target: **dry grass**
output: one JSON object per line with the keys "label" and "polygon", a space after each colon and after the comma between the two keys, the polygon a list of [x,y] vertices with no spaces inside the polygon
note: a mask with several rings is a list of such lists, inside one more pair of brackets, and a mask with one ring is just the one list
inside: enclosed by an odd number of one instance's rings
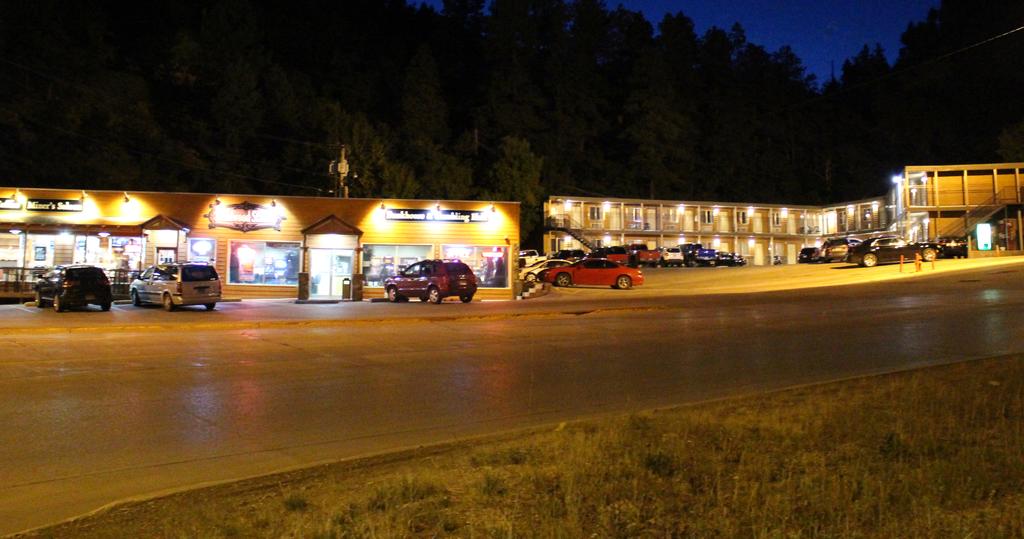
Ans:
{"label": "dry grass", "polygon": [[793,390],[767,395],[604,420],[579,423],[505,439],[461,444],[196,491],[120,508],[42,532],[43,537],[437,537],[1024,537],[1024,360],[1009,357]]}

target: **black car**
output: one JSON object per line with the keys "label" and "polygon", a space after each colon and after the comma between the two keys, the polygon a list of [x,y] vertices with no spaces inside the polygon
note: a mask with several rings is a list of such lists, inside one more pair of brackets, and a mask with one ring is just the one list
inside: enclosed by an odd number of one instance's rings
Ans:
{"label": "black car", "polygon": [[963,237],[956,238],[952,237],[938,237],[935,242],[939,248],[939,256],[942,258],[966,258],[968,255],[968,242],[967,238]]}
{"label": "black car", "polygon": [[728,267],[742,266],[746,264],[746,260],[743,256],[736,253],[729,252],[717,251],[715,263],[716,266],[730,266]]}
{"label": "black car", "polygon": [[818,257],[819,249],[816,247],[805,247],[799,252],[798,259],[798,263],[812,263],[817,261]]}
{"label": "black car", "polygon": [[52,305],[55,311],[61,312],[71,307],[84,306],[91,304],[99,305],[103,311],[109,311],[112,303],[111,283],[102,268],[88,265],[71,265],[69,266],[57,266],[40,277],[35,284],[35,298],[37,308],[44,308],[48,303]]}
{"label": "black car", "polygon": [[848,263],[857,264],[866,267],[872,267],[878,264],[899,262],[902,256],[905,260],[914,261],[919,254],[924,261],[933,261],[938,255],[938,249],[936,245],[931,243],[909,243],[899,237],[891,236],[885,236],[868,239],[851,248],[847,259]]}
{"label": "black car", "polygon": [[581,249],[565,249],[557,251],[553,256],[549,258],[568,260],[574,261],[580,260],[586,257],[586,253]]}

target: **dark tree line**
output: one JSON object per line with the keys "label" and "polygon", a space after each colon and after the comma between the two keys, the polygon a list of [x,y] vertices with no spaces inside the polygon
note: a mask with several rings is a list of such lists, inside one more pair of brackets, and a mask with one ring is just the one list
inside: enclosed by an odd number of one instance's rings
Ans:
{"label": "dark tree line", "polygon": [[816,203],[877,195],[886,189],[887,177],[907,163],[942,163],[1024,159],[1023,32],[969,47],[1024,24],[1024,4],[1018,2],[949,0],[904,31],[898,62],[891,66],[879,46],[868,46],[844,63],[837,79],[817,82],[788,47],[773,52],[748,40],[741,25],[698,33],[685,13],[669,14],[655,24],[639,13],[591,0],[447,0],[440,11],[399,0],[294,0],[289,2],[170,0],[143,2],[4,0],[0,12],[0,178],[7,185],[327,195],[333,184],[326,167],[345,143],[352,166],[352,196],[507,199],[523,202],[524,235],[536,229],[541,201],[549,193],[643,197]]}

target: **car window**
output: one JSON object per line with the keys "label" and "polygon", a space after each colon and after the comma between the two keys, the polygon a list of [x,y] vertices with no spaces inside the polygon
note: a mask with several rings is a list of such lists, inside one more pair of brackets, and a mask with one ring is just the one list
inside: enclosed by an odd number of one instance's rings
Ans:
{"label": "car window", "polygon": [[418,277],[420,274],[422,262],[419,262],[408,266],[403,270],[401,271],[400,275],[404,277]]}
{"label": "car window", "polygon": [[154,273],[154,279],[160,281],[172,281],[176,280],[177,276],[177,267],[171,266],[166,266],[164,267],[159,267],[155,268]]}
{"label": "car window", "polygon": [[466,274],[471,273],[470,268],[465,263],[459,262],[450,262],[444,264],[446,272],[451,275]]}
{"label": "car window", "polygon": [[182,281],[188,282],[205,281],[213,281],[218,280],[218,275],[215,269],[211,266],[182,266]]}
{"label": "car window", "polygon": [[604,260],[589,260],[584,263],[584,267],[588,269],[598,269],[604,267]]}
{"label": "car window", "polygon": [[604,262],[603,260],[603,267],[606,268],[616,268],[620,266],[616,263],[612,261],[605,260]]}
{"label": "car window", "polygon": [[145,270],[139,278],[143,280],[147,280],[152,276],[154,269],[151,267]]}
{"label": "car window", "polygon": [[93,267],[84,267],[82,268],[69,268],[67,272],[67,277],[70,279],[77,279],[81,280],[98,279],[105,275],[102,269]]}

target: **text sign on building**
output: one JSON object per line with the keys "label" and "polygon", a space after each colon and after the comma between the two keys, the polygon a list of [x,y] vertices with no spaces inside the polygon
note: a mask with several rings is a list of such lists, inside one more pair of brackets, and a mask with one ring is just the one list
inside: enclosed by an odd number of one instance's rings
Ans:
{"label": "text sign on building", "polygon": [[437,210],[415,209],[386,209],[385,219],[395,221],[422,221],[463,223],[488,222],[488,216],[487,212],[481,211],[459,210]]}
{"label": "text sign on building", "polygon": [[209,218],[209,225],[210,229],[219,227],[230,228],[244,232],[262,229],[272,229],[280,231],[281,223],[284,219],[282,212],[275,205],[267,206],[251,203],[246,201],[241,203],[224,205],[217,203],[210,204],[210,212],[203,216]]}
{"label": "text sign on building", "polygon": [[21,202],[15,198],[0,198],[0,210],[21,210],[22,208]]}
{"label": "text sign on building", "polygon": [[67,212],[79,212],[83,211],[83,202],[79,199],[28,199],[26,203],[26,209],[30,211]]}

